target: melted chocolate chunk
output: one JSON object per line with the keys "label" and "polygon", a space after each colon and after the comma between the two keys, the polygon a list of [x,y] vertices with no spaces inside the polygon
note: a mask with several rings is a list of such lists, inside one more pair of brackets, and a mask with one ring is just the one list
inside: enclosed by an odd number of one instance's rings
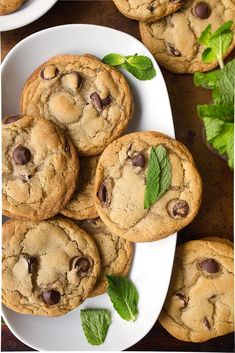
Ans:
{"label": "melted chocolate chunk", "polygon": [[42,298],[45,304],[49,305],[53,305],[57,304],[60,300],[61,296],[59,292],[55,290],[51,289],[53,290],[46,290],[42,292]]}
{"label": "melted chocolate chunk", "polygon": [[91,267],[91,265],[90,261],[87,257],[83,256],[81,257],[76,257],[72,259],[72,269],[74,269],[79,276],[83,276],[87,275]]}
{"label": "melted chocolate chunk", "polygon": [[98,93],[97,92],[93,92],[90,96],[91,100],[91,102],[96,109],[99,113],[103,110],[103,103]]}
{"label": "melted chocolate chunk", "polygon": [[36,258],[27,254],[23,254],[23,256],[27,262],[28,266],[28,272],[30,273],[34,273],[32,272],[36,269],[37,263],[37,262]]}
{"label": "melted chocolate chunk", "polygon": [[26,147],[22,146],[17,146],[13,153],[13,159],[17,165],[24,165],[28,163],[29,162],[31,158],[31,154],[30,150]]}
{"label": "melted chocolate chunk", "polygon": [[103,182],[100,186],[99,190],[98,191],[98,196],[99,200],[103,203],[106,203],[107,201],[107,197],[108,193],[107,192],[107,188],[105,182]]}
{"label": "melted chocolate chunk", "polygon": [[218,263],[218,262],[213,259],[206,259],[202,261],[201,261],[199,265],[202,269],[209,273],[215,273],[219,272],[220,268],[219,264]]}
{"label": "melted chocolate chunk", "polygon": [[207,3],[203,1],[196,4],[194,10],[194,15],[199,18],[202,19],[206,19],[210,16],[211,12],[211,8],[208,3]]}
{"label": "melted chocolate chunk", "polygon": [[138,153],[134,155],[131,159],[133,165],[139,167],[144,168],[145,164],[145,159],[143,154],[139,153]]}

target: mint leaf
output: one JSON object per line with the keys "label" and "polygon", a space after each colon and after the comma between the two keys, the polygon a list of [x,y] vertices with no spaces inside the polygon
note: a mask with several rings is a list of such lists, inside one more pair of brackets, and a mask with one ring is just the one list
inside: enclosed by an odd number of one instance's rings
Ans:
{"label": "mint leaf", "polygon": [[108,329],[111,323],[111,315],[109,311],[105,309],[88,309],[84,310],[81,310],[80,315],[83,330],[88,342],[92,345],[99,345],[103,343],[105,339]]}
{"label": "mint leaf", "polygon": [[112,302],[115,309],[121,317],[125,320],[130,321],[134,321],[137,319],[138,311],[137,304],[138,306],[138,293],[136,288],[132,282],[128,278],[120,276],[107,275],[108,287],[107,292]]}
{"label": "mint leaf", "polygon": [[150,80],[156,76],[156,71],[154,67],[151,68],[146,70],[139,69],[135,66],[130,65],[128,62],[125,62],[124,66],[127,71],[129,72],[138,79],[143,81]]}
{"label": "mint leaf", "polygon": [[218,81],[219,77],[221,74],[221,70],[215,70],[207,73],[203,73],[199,72],[194,73],[194,82],[195,86],[202,86],[203,88],[210,89],[214,88],[216,84]]}
{"label": "mint leaf", "polygon": [[224,123],[224,124],[219,134],[210,141],[209,142],[212,147],[218,151],[221,155],[226,154],[227,154],[228,158],[228,163],[229,167],[233,169],[234,167],[234,124],[230,123]]}
{"label": "mint leaf", "polygon": [[224,124],[224,122],[223,121],[219,119],[207,118],[203,118],[203,120],[205,128],[205,132],[208,143],[209,142],[219,134]]}
{"label": "mint leaf", "polygon": [[202,61],[205,63],[209,63],[217,59],[217,56],[216,55],[211,48],[206,48],[202,54]]}
{"label": "mint leaf", "polygon": [[198,113],[201,118],[206,117],[211,117],[221,119],[224,121],[233,121],[234,113],[234,106],[230,104],[222,104],[224,105],[214,104],[208,105],[204,104],[206,105],[198,105],[197,107]]}
{"label": "mint leaf", "polygon": [[204,45],[207,46],[208,46],[210,38],[211,38],[211,24],[209,24],[206,28],[201,34],[198,40],[199,43]]}
{"label": "mint leaf", "polygon": [[154,204],[157,199],[159,193],[160,185],[160,165],[154,148],[152,146],[150,153],[150,158],[149,156],[147,175],[146,182],[146,186],[144,198],[144,209],[146,209],[150,208],[150,206]]}
{"label": "mint leaf", "polygon": [[111,66],[116,66],[124,64],[125,60],[125,57],[119,54],[111,54],[113,53],[106,55],[103,59],[102,61],[106,64],[110,65]]}
{"label": "mint leaf", "polygon": [[107,64],[113,66],[119,66],[125,69],[139,80],[149,80],[153,79],[156,75],[156,71],[152,62],[151,59],[146,56],[138,55],[137,54],[133,55],[123,56],[119,54],[109,54],[104,57],[102,61]]}
{"label": "mint leaf", "polygon": [[228,63],[221,71],[221,73],[214,88],[213,93],[213,97],[216,104],[230,104],[234,105],[234,101],[235,79],[235,59],[234,59]]}
{"label": "mint leaf", "polygon": [[159,145],[159,146],[151,148],[149,161],[148,162],[148,166],[146,182],[146,186],[144,198],[144,209],[148,209],[169,189],[171,182],[171,166],[167,150],[163,145]]}
{"label": "mint leaf", "polygon": [[232,24],[233,26],[233,22],[234,21],[230,20],[226,22],[217,29],[214,33],[212,37],[216,37],[222,35],[223,33],[227,33],[227,31],[231,30]]}

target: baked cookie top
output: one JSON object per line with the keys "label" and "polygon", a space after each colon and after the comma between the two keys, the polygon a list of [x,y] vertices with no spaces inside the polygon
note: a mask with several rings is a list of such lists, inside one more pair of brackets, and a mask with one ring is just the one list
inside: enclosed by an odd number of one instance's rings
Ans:
{"label": "baked cookie top", "polygon": [[2,254],[3,258],[2,271],[2,294],[3,304],[15,311],[26,314],[56,316],[64,314],[75,308],[82,303],[92,290],[100,271],[100,261],[98,251],[92,238],[76,225],[72,222],[61,218],[57,218],[48,221],[36,222],[17,221],[13,220],[6,222],[3,226],[3,250]]}
{"label": "baked cookie top", "polygon": [[2,181],[3,187],[3,214],[18,219],[40,220],[49,218],[60,212],[64,207],[71,197],[76,187],[79,170],[79,163],[76,149],[70,139],[64,136],[63,132],[53,123],[41,117],[23,116],[9,116],[4,119],[2,127],[2,167],[3,177]]}
{"label": "baked cookie top", "polygon": [[25,83],[21,97],[21,111],[23,114],[40,115],[54,122],[66,131],[76,146],[80,155],[95,155],[99,153],[112,141],[119,136],[126,127],[133,114],[133,101],[130,89],[123,75],[119,72],[90,55],[61,55],[52,58],[35,70]]}
{"label": "baked cookie top", "polygon": [[21,7],[25,0],[0,0],[0,15],[6,15],[11,13],[15,11],[20,7]]}
{"label": "baked cookie top", "polygon": [[[201,180],[191,155],[184,145],[177,141],[163,134],[155,132],[136,132],[122,137],[116,140],[105,149],[100,158],[97,168],[95,186],[95,204],[100,217],[113,233],[128,240],[136,242],[144,242],[157,240],[167,236],[181,229],[191,222],[196,215],[200,206],[202,190]],[[167,150],[171,171],[171,178],[169,190],[164,193],[150,208],[144,209],[144,198],[146,187],[146,179],[148,168],[148,164],[151,148],[161,145]]]}
{"label": "baked cookie top", "polygon": [[111,233],[110,231],[101,220],[99,217],[95,219],[85,220],[79,222],[80,227],[84,229],[88,234],[92,236],[98,248],[101,260],[101,271],[96,284],[90,296],[96,296],[105,293],[107,286],[106,275],[121,275],[125,276],[128,274],[131,264],[132,257],[133,251],[133,243],[130,242]]}
{"label": "baked cookie top", "polygon": [[[205,47],[198,43],[198,39],[205,28],[211,23],[213,32],[226,21],[235,19],[235,4],[234,0],[209,0],[203,1],[187,0],[181,10],[167,17],[153,23],[140,23],[140,30],[142,41],[149,49],[153,54],[160,65],[173,72],[178,73],[192,73],[198,71],[207,71],[212,69],[218,65],[217,61],[207,64],[202,62],[201,57]],[[226,55],[226,57],[235,46],[235,36]],[[235,24],[234,22],[233,29]]]}
{"label": "baked cookie top", "polygon": [[95,174],[99,156],[93,156],[89,157],[82,157],[79,159],[80,163],[80,171],[79,178],[76,190],[71,200],[67,203],[65,207],[60,213],[68,217],[79,220],[90,218],[96,218],[98,215],[94,204],[94,200],[93,196],[94,192]]}
{"label": "baked cookie top", "polygon": [[172,278],[166,301],[159,319],[160,322],[169,333],[181,340],[195,342],[202,342],[223,335],[233,332],[234,326],[234,281],[233,252],[232,243],[213,237],[199,240],[191,241],[182,245],[177,248]]}
{"label": "baked cookie top", "polygon": [[144,21],[153,21],[157,20],[174,12],[181,8],[185,0],[154,0],[156,1],[150,0],[113,0],[120,12],[121,12],[126,16],[133,19]]}

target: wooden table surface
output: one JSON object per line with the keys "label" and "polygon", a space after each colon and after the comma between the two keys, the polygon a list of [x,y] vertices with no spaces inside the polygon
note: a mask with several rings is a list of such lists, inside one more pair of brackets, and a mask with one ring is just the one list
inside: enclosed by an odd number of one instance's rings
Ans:
{"label": "wooden table surface", "polygon": [[[203,180],[203,200],[201,208],[197,217],[191,224],[179,233],[178,243],[207,236],[221,236],[232,240],[233,228],[233,174],[227,166],[226,162],[210,152],[202,140],[202,124],[196,113],[196,104],[210,101],[210,93],[204,89],[196,88],[193,84],[193,75],[175,75],[162,69],[170,97],[176,134],[176,138],[187,146],[193,155],[195,161]],[[129,19],[120,14],[111,1],[60,1],[45,15],[34,23],[19,29],[2,33],[2,60],[14,45],[24,38],[40,30],[54,26],[72,23],[85,23],[96,24],[111,27],[128,33],[140,39],[138,27],[138,22]],[[170,336],[157,321],[151,331],[139,342],[128,350],[159,351],[230,352],[234,351],[234,338],[233,334],[211,340],[207,342],[198,344],[188,343],[180,341]],[[21,351],[32,350],[16,339],[4,324],[2,330],[2,351]]]}

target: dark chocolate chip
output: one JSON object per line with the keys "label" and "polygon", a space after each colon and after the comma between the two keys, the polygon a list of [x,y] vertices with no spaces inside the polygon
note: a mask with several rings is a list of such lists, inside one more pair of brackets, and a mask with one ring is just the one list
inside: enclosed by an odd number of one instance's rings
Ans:
{"label": "dark chocolate chip", "polygon": [[42,292],[42,298],[45,303],[45,304],[49,305],[53,305],[58,303],[59,302],[61,297],[59,292],[55,290],[46,290]]}
{"label": "dark chocolate chip", "polygon": [[169,54],[172,54],[170,55],[178,57],[182,56],[181,52],[172,45],[171,44],[167,43],[167,47]]}
{"label": "dark chocolate chip", "polygon": [[218,263],[218,262],[213,259],[206,259],[202,261],[201,261],[199,265],[202,269],[209,273],[215,273],[219,272],[220,268],[219,264]]}
{"label": "dark chocolate chip", "polygon": [[110,96],[105,97],[107,98],[102,99],[102,103],[103,107],[110,105],[112,101]]}
{"label": "dark chocolate chip", "polygon": [[20,115],[12,115],[8,116],[3,119],[3,123],[5,124],[9,124],[14,122],[22,118],[22,116]]}
{"label": "dark chocolate chip", "polygon": [[184,303],[183,307],[186,307],[188,303],[187,304],[187,299],[184,294],[183,294],[179,292],[174,294],[176,295],[174,296],[176,296]]}
{"label": "dark chocolate chip", "polygon": [[208,320],[206,316],[203,321],[203,323],[210,331],[211,327],[210,322]]}
{"label": "dark chocolate chip", "polygon": [[103,109],[103,104],[101,99],[98,93],[96,92],[94,92],[90,95],[91,101],[93,105],[97,110],[100,113]]}
{"label": "dark chocolate chip", "polygon": [[100,186],[98,192],[98,197],[100,200],[100,201],[104,203],[107,202],[107,188],[105,182],[103,182]]}
{"label": "dark chocolate chip", "polygon": [[24,165],[28,163],[29,162],[31,158],[31,154],[30,150],[26,147],[22,146],[17,146],[13,153],[13,159],[17,165]]}
{"label": "dark chocolate chip", "polygon": [[138,153],[134,155],[131,159],[133,165],[139,167],[144,168],[145,164],[145,159],[143,154],[139,153]]}
{"label": "dark chocolate chip", "polygon": [[54,78],[59,74],[59,70],[55,67],[53,69],[54,72],[50,72],[49,74],[46,74],[45,71],[47,67],[46,67],[41,71],[40,75],[42,79],[46,80],[50,80]]}
{"label": "dark chocolate chip", "polygon": [[33,273],[33,272],[36,268],[37,262],[36,258],[27,254],[23,254],[23,256],[27,262],[28,264],[28,271],[29,273]]}
{"label": "dark chocolate chip", "polygon": [[211,12],[211,8],[208,3],[207,3],[203,1],[202,2],[198,2],[195,6],[194,11],[194,15],[199,18],[202,19],[206,19],[210,16]]}
{"label": "dark chocolate chip", "polygon": [[187,202],[183,200],[178,200],[174,205],[172,209],[172,213],[174,217],[178,217],[183,218],[187,216],[189,212],[189,206]]}
{"label": "dark chocolate chip", "polygon": [[89,271],[91,267],[91,265],[90,260],[86,257],[82,256],[84,257],[76,257],[72,259],[72,269],[74,269],[78,275],[82,276],[86,275]]}

